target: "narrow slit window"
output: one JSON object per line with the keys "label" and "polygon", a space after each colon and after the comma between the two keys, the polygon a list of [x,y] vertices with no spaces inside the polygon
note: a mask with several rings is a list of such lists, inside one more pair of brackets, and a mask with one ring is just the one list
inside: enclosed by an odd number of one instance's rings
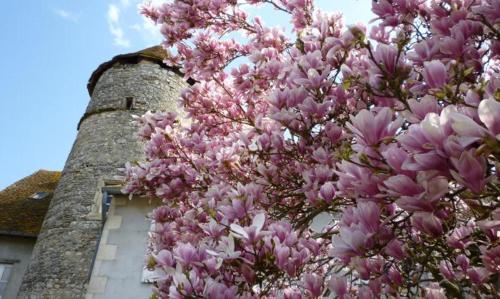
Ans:
{"label": "narrow slit window", "polygon": [[126,100],[126,108],[127,110],[131,110],[135,107],[133,107],[134,102],[132,97],[127,97]]}

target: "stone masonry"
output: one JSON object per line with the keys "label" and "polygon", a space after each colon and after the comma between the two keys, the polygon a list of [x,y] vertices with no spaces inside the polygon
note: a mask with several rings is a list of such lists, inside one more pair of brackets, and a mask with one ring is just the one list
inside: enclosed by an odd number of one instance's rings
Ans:
{"label": "stone masonry", "polygon": [[78,135],[64,168],[61,179],[55,192],[36,244],[18,296],[22,299],[55,298],[84,298],[102,227],[101,220],[94,217],[89,217],[99,183],[104,179],[110,179],[119,174],[118,169],[124,166],[125,162],[143,159],[142,144],[134,135],[136,129],[132,123],[132,115],[140,115],[149,110],[175,111],[180,91],[187,84],[176,70],[165,67],[161,62],[164,57],[139,52],[115,57],[112,61],[103,64],[92,76],[89,85],[91,100],[79,125]]}

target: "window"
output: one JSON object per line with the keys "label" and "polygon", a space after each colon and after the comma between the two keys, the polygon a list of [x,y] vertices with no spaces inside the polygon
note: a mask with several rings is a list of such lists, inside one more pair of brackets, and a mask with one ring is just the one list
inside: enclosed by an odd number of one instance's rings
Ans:
{"label": "window", "polygon": [[131,97],[126,97],[126,108],[127,110],[131,110],[135,108],[133,106],[134,102],[132,97]]}
{"label": "window", "polygon": [[37,192],[33,194],[30,197],[30,199],[39,200],[45,199],[49,194],[48,192]]}
{"label": "window", "polygon": [[2,263],[0,263],[0,299],[4,298],[7,286],[8,281],[12,268],[12,264]]}

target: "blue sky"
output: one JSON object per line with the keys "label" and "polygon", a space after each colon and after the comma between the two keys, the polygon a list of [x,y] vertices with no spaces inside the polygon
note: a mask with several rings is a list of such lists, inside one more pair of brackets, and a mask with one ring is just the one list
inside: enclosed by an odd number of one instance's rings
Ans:
{"label": "blue sky", "polygon": [[[86,88],[86,84],[93,70],[100,64],[118,54],[136,51],[160,42],[161,38],[156,29],[137,13],[137,6],[142,0],[43,0],[30,0],[26,1],[5,1],[0,12],[1,45],[0,52],[2,59],[0,63],[0,145],[0,190],[21,178],[34,172],[39,169],[61,170],[77,133],[76,126],[87,105],[89,98]],[[366,24],[372,17],[370,12],[371,0],[317,0],[317,6],[329,11],[343,11],[347,25],[361,21]],[[259,15],[270,25],[286,25],[286,18],[277,17],[277,12],[263,8],[251,10],[252,14]]]}

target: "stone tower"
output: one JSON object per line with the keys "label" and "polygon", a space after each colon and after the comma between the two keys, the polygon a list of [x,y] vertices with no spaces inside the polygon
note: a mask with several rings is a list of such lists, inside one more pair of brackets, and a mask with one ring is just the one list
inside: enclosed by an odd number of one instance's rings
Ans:
{"label": "stone tower", "polygon": [[99,218],[89,216],[95,202],[96,191],[103,180],[113,178],[125,162],[143,159],[142,144],[134,135],[136,128],[131,123],[133,114],[140,115],[149,110],[154,111],[164,110],[172,111],[177,109],[177,100],[181,90],[187,84],[178,71],[168,67],[161,63],[167,54],[161,47],[157,46],[134,53],[119,55],[99,66],[92,74],[87,87],[91,98],[90,102],[78,125],[78,134],[66,163],[59,183],[56,189],[32,255],[31,260],[23,280],[18,298],[84,298],[85,292],[103,222]]}

